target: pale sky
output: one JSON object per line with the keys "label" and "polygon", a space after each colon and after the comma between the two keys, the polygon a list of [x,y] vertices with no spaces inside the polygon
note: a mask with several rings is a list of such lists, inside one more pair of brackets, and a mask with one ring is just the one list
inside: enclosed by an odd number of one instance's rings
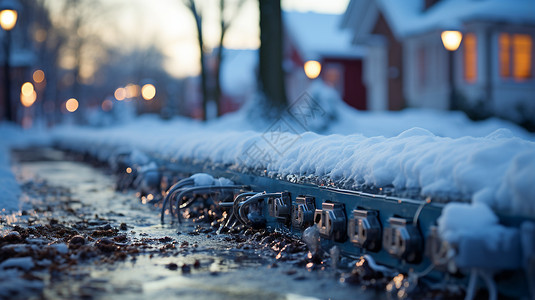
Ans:
{"label": "pale sky", "polygon": [[[200,69],[197,37],[194,19],[181,0],[108,0],[103,2],[106,6],[110,4],[113,20],[105,22],[119,30],[102,31],[103,38],[108,42],[116,46],[131,47],[137,45],[145,45],[152,43],[159,44],[168,57],[165,67],[168,72],[176,77],[183,77],[198,74]],[[256,48],[260,45],[259,36],[259,25],[258,0],[247,0],[226,35],[224,46],[230,48]],[[327,13],[343,13],[347,6],[348,0],[282,0],[282,5],[284,10],[311,11]],[[198,9],[205,9],[203,25],[205,43],[208,48],[212,48],[217,45],[219,33],[218,14],[218,0],[204,0],[196,2],[204,5]]]}

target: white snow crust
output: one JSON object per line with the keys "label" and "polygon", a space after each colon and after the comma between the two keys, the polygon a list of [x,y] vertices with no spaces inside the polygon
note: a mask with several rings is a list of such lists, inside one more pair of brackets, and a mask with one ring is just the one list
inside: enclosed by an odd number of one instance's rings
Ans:
{"label": "white snow crust", "polygon": [[[485,204],[494,209],[504,212],[531,216],[535,216],[535,196],[533,182],[535,175],[535,144],[532,136],[511,124],[506,125],[511,129],[499,128],[506,122],[494,120],[482,123],[474,123],[455,113],[413,110],[407,112],[378,114],[377,122],[373,120],[372,113],[350,112],[346,106],[338,110],[339,119],[330,131],[345,125],[346,131],[382,132],[385,136],[367,136],[363,134],[329,134],[323,135],[311,132],[286,131],[282,132],[269,130],[284,127],[272,126],[263,132],[258,130],[239,113],[220,121],[205,125],[179,118],[169,121],[162,121],[150,116],[139,118],[134,122],[106,129],[64,127],[55,131],[54,138],[65,147],[81,151],[87,151],[102,158],[109,156],[116,149],[126,145],[142,152],[155,153],[172,160],[228,165],[234,168],[266,170],[268,174],[284,177],[290,175],[325,177],[337,181],[380,187],[392,186],[397,189],[419,189],[423,197],[445,197]],[[449,134],[454,137],[440,136],[429,130],[416,127],[407,129],[414,123],[436,130],[442,135]],[[283,118],[290,126],[299,126]],[[362,115],[365,121],[359,120]]]}

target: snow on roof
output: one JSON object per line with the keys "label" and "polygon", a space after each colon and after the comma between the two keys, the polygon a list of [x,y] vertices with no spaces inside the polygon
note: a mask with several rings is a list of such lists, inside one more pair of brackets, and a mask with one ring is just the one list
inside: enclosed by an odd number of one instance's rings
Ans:
{"label": "snow on roof", "polygon": [[354,58],[364,57],[364,49],[351,44],[351,34],[349,30],[340,28],[343,15],[339,14],[323,14],[308,12],[304,13],[291,11],[285,11],[283,14],[283,20],[288,34],[302,56],[303,60],[318,60],[322,57],[328,56]]}
{"label": "snow on roof", "polygon": [[427,10],[423,12],[423,0],[377,0],[380,7],[396,36],[401,37],[412,35],[433,30],[456,29],[461,29],[461,24],[472,21],[480,21],[503,22],[514,24],[526,24],[535,25],[535,1],[531,0],[444,0],[439,2]]}

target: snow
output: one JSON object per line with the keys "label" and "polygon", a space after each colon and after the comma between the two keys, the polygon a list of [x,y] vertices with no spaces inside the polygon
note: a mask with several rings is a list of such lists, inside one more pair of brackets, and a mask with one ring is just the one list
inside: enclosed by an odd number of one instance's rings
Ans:
{"label": "snow", "polygon": [[14,211],[19,209],[18,198],[20,195],[20,189],[12,172],[11,171],[9,149],[16,147],[23,147],[31,145],[42,145],[48,142],[47,132],[45,133],[40,130],[35,130],[30,132],[24,131],[20,128],[11,124],[5,123],[0,123],[0,205],[0,209],[3,209],[7,211]]}
{"label": "snow", "polygon": [[204,173],[198,173],[191,176],[191,178],[195,180],[194,181],[195,186],[229,186],[234,185],[234,182],[228,179],[223,177],[217,178],[215,178],[208,174]]}
{"label": "snow", "polygon": [[305,60],[318,60],[323,56],[329,56],[353,58],[359,58],[364,56],[364,48],[355,46],[351,44],[351,31],[340,28],[343,15],[333,14],[322,14],[309,12],[305,13],[289,11],[283,12],[283,19],[287,33]]}
{"label": "snow", "polygon": [[[331,89],[317,81],[309,91],[278,118],[262,122],[254,108],[255,102],[251,102],[242,110],[205,124],[180,117],[164,120],[152,115],[142,116],[128,122],[106,127],[63,126],[55,128],[50,135],[53,141],[62,147],[94,155],[100,159],[112,162],[120,153],[129,153],[130,162],[142,168],[150,165],[153,154],[170,161],[190,163],[207,166],[223,165],[237,171],[250,172],[287,180],[299,176],[331,180],[343,186],[358,189],[369,187],[390,187],[398,191],[417,191],[421,196],[448,202],[439,221],[439,230],[446,240],[468,247],[476,246],[496,254],[505,249],[500,245],[516,243],[520,245],[519,230],[505,227],[499,224],[495,212],[531,218],[535,215],[535,136],[511,123],[495,119],[474,123],[461,113],[415,109],[398,112],[368,112],[356,111],[344,104]],[[26,132],[12,126],[2,125],[0,129],[2,136],[0,167],[4,172],[0,178],[5,195],[14,194],[10,198],[2,197],[2,208],[16,209],[17,184],[9,170],[8,148],[38,141],[37,136],[47,139],[47,134]],[[229,185],[233,183],[223,178],[215,179],[211,175],[201,173],[193,176],[196,185]],[[467,263],[472,259],[468,256],[462,256]],[[511,265],[517,262],[503,262]]]}
{"label": "snow", "polygon": [[[521,245],[521,237],[519,228],[509,227],[498,224],[499,221],[492,210],[485,204],[479,203],[466,204],[462,203],[451,203],[444,208],[441,216],[438,220],[439,232],[442,238],[451,244],[455,246],[457,253],[455,259],[456,266],[466,269],[478,268],[491,269],[515,269],[522,266],[522,257],[521,253],[529,254],[530,248]],[[531,224],[526,221],[525,224]]]}
{"label": "snow", "polygon": [[378,0],[379,3],[395,34],[400,38],[416,34],[433,30],[460,29],[461,24],[470,21],[481,21],[504,22],[515,24],[535,24],[535,3],[531,0],[515,0],[511,1],[497,0],[482,0],[478,1],[468,0],[454,0],[440,1],[428,10],[423,12],[423,0],[408,0],[404,1],[390,0]]}
{"label": "snow", "polygon": [[486,205],[478,203],[471,204],[459,203],[452,203],[443,209],[442,216],[438,219],[439,231],[444,239],[451,243],[455,243],[460,241],[461,237],[469,235],[491,234],[495,234],[493,228],[498,226],[498,219],[491,209]]}
{"label": "snow", "polygon": [[[170,160],[207,164],[223,164],[242,171],[266,169],[268,176],[284,178],[291,175],[320,177],[333,180],[357,189],[367,186],[384,187],[392,186],[397,190],[419,190],[422,197],[481,203],[501,212],[529,216],[535,215],[535,201],[531,179],[535,177],[535,145],[534,136],[505,121],[491,120],[480,123],[471,122],[461,114],[423,110],[412,110],[401,112],[377,113],[352,111],[341,102],[331,101],[335,108],[329,108],[336,116],[335,123],[321,134],[305,131],[300,124],[289,116],[283,116],[262,128],[262,123],[248,120],[246,113],[242,111],[206,125],[179,118],[168,121],[162,121],[153,117],[141,117],[135,122],[107,129],[63,127],[56,130],[54,136],[62,146],[82,151],[88,151],[101,158],[109,156],[115,149],[127,146],[145,153],[156,153]],[[285,132],[275,131],[281,128],[287,128]],[[428,128],[411,127],[416,124]],[[319,99],[317,103],[328,103]]]}

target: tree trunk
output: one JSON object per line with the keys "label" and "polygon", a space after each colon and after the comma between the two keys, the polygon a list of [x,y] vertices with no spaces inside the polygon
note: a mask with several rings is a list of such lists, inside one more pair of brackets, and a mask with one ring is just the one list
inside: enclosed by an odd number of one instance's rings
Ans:
{"label": "tree trunk", "polygon": [[204,50],[203,49],[204,45],[202,31],[202,20],[196,8],[194,0],[189,0],[189,7],[195,19],[198,37],[199,45],[200,56],[201,70],[201,88],[203,97],[202,102],[202,108],[203,114],[202,118],[205,122],[207,119],[207,109],[209,98],[209,93],[207,84],[208,76],[208,71],[205,64]]}
{"label": "tree trunk", "polygon": [[216,57],[215,76],[214,74],[215,80],[215,84],[214,99],[216,103],[217,111],[217,115],[220,116],[222,115],[221,107],[222,101],[221,73],[221,68],[223,57],[223,42],[228,25],[224,21],[223,15],[225,4],[225,0],[220,0],[220,26],[221,32],[219,42],[219,47],[217,48]]}
{"label": "tree trunk", "polygon": [[282,31],[282,17],[280,0],[259,0],[260,10],[260,36],[261,44],[259,52],[259,63],[260,87],[266,98],[270,107],[279,110],[284,109],[288,104],[285,89],[284,79],[285,75],[282,68],[283,58]]}

